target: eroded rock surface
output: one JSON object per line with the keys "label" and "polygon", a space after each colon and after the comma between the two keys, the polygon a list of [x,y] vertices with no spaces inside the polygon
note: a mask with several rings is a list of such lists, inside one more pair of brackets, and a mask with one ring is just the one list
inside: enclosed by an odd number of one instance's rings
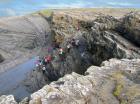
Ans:
{"label": "eroded rock surface", "polygon": [[7,96],[4,95],[0,97],[0,104],[17,104],[17,103],[12,95],[9,95]]}
{"label": "eroded rock surface", "polygon": [[[52,40],[56,40],[65,51],[65,56],[63,62],[60,58],[58,54],[58,50],[56,49],[51,52],[53,58],[52,62],[48,64],[46,69],[45,78],[41,71],[36,70],[31,73],[27,78],[26,86],[28,86],[30,90],[34,91],[41,87],[50,81],[55,81],[50,84],[45,86],[41,89],[31,95],[30,101],[24,99],[20,104],[24,103],[37,104],[100,104],[140,104],[140,84],[139,80],[140,68],[140,62],[139,33],[139,13],[130,13],[125,16],[121,18],[117,18],[107,15],[99,14],[95,15],[87,15],[83,16],[84,12],[81,17],[74,13],[70,13],[66,12],[54,12],[51,19],[50,23],[52,31],[51,37],[47,41],[49,44]],[[67,50],[67,45],[70,38],[74,38],[79,40],[79,47],[72,47],[68,53]],[[25,44],[21,44],[24,48],[27,49],[33,48],[34,44],[30,45],[27,43],[28,39],[25,39]],[[41,40],[37,40],[37,44],[42,44]],[[91,65],[97,65],[102,67],[93,66]],[[25,46],[30,46],[28,47],[24,47]],[[117,59],[110,59],[115,58]]]}
{"label": "eroded rock surface", "polygon": [[119,60],[115,59],[111,59],[111,60],[103,62],[101,67],[93,66],[92,66],[85,72],[85,76],[74,73],[66,75],[62,78],[55,82],[53,82],[49,85],[44,86],[42,89],[31,95],[31,99],[30,104],[35,104],[39,101],[43,104],[86,104],[84,103],[93,104],[117,104],[121,103],[134,104],[139,104],[140,102],[140,83],[136,83],[135,80],[139,80],[137,78],[132,80],[132,79],[128,78],[133,76],[133,75],[137,73],[139,77],[138,71],[139,73],[140,69],[140,61],[139,59],[135,59],[131,60],[125,59]]}

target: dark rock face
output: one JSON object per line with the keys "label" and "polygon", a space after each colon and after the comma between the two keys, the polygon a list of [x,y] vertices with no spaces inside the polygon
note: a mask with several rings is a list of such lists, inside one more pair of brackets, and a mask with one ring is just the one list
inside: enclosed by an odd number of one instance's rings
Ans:
{"label": "dark rock face", "polygon": [[[80,30],[73,29],[76,27],[73,23],[74,19],[68,20],[66,20],[71,18],[65,18],[64,14],[65,21],[69,21],[68,23],[63,21],[63,22],[64,23],[60,22],[60,26],[58,21],[56,22],[56,18],[55,16],[53,21],[55,21],[52,26],[52,28],[54,32],[54,37],[59,34],[59,38],[62,42],[58,41],[62,44],[59,45],[64,49],[65,53],[64,59],[62,62],[58,54],[58,50],[57,49],[52,51],[51,55],[54,57],[51,63],[47,65],[46,73],[46,77],[51,81],[53,81],[57,80],[61,77],[62,77],[66,74],[70,74],[71,72],[75,72],[79,74],[84,74],[87,68],[94,64],[95,65],[100,65],[103,61],[108,60],[112,58],[122,59],[123,58],[133,59],[134,58],[140,58],[140,52],[139,47],[136,46],[122,36],[119,31],[120,25],[122,21],[120,21],[111,16],[100,16],[95,19],[96,20],[90,21],[79,21]],[[71,37],[79,40],[79,46],[77,47],[72,47],[68,53],[67,50],[67,46],[68,42]],[[66,31],[64,25],[66,25],[69,24],[72,26],[70,28],[74,30],[70,32],[68,28]],[[36,89],[39,88],[37,82],[33,82],[36,87]],[[75,35],[73,36],[68,33],[74,33]],[[31,84],[30,88],[34,89],[33,88],[33,86]],[[60,38],[62,37],[64,38],[62,41]],[[57,20],[61,21],[58,18],[57,19]],[[44,85],[42,84],[40,83],[40,85]],[[32,82],[33,81],[29,82],[32,83]]]}
{"label": "dark rock face", "polygon": [[127,14],[123,19],[123,23],[121,25],[123,26],[122,30],[123,29],[122,31],[125,38],[126,37],[127,38],[134,43],[139,46],[140,46],[140,27],[139,29],[140,25],[140,13],[132,13],[134,12]]}
{"label": "dark rock face", "polygon": [[0,53],[0,63],[4,61],[4,59],[2,55]]}
{"label": "dark rock face", "polygon": [[[99,16],[95,19],[92,21],[76,20],[79,21],[75,25],[73,21],[77,21],[72,17],[70,19],[70,17],[66,15],[55,17],[57,15],[54,15],[53,20],[52,28],[55,34],[53,35],[59,35],[59,41],[60,37],[61,37],[65,38],[60,41],[60,46],[65,49],[66,54],[65,55],[65,59],[62,63],[59,57],[57,54],[53,54],[53,56],[57,57],[52,61],[52,63],[48,69],[47,68],[48,77],[52,80],[57,80],[58,78],[70,73],[74,71],[80,74],[84,73],[88,67],[94,64],[95,65],[99,65],[104,61],[113,58],[121,59],[122,58],[126,58],[131,59],[136,58],[140,58],[140,49],[128,40],[126,39],[120,34],[119,29],[120,28],[124,26],[119,26],[123,22],[111,16]],[[78,48],[73,47],[68,54],[66,47],[69,39],[70,38],[74,38],[80,40],[79,44],[80,44]],[[75,29],[78,23],[78,27],[80,30]],[[63,22],[60,22],[61,18]],[[72,31],[70,33],[70,30],[74,30]],[[74,36],[71,34],[75,34]],[[53,52],[57,53],[57,51]]]}
{"label": "dark rock face", "polygon": [[91,25],[90,23],[91,27],[90,32],[87,32],[83,35],[85,36],[88,42],[90,52],[92,52],[93,56],[93,60],[95,65],[100,65],[102,61],[112,58],[119,58],[117,59],[126,58],[138,58],[140,57],[140,53],[139,48],[134,45],[126,39],[122,37],[120,33],[118,32],[117,32],[120,25],[119,26],[120,22],[118,20],[110,16],[105,16],[101,17],[98,17]]}

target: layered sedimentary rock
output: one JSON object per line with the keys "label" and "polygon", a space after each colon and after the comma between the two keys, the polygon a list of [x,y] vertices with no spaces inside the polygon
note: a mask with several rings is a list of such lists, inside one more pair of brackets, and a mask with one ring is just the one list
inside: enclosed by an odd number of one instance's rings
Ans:
{"label": "layered sedimentary rock", "polygon": [[0,65],[0,72],[2,72],[6,70],[4,69],[9,69],[17,64],[21,63],[37,53],[38,53],[39,49],[45,45],[46,43],[46,36],[49,36],[50,34],[50,30],[49,25],[46,19],[39,15],[29,15],[27,16],[3,18],[0,21],[0,54],[4,57],[5,61],[4,63]]}

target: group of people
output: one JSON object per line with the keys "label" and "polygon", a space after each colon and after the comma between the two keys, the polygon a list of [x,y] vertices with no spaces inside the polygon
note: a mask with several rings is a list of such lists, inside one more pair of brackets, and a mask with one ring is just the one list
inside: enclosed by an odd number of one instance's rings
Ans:
{"label": "group of people", "polygon": [[[73,38],[72,40],[71,38],[70,42],[69,40],[67,46],[66,47],[67,51],[65,50],[64,52],[64,48],[60,47],[60,45],[55,42],[54,41],[53,49],[56,50],[56,48],[58,52],[57,52],[59,56],[60,60],[60,61],[64,61],[66,52],[67,52],[69,53],[71,48],[74,47],[78,48],[79,44],[79,40],[77,38],[77,40]],[[41,59],[41,58],[38,59],[35,64],[36,64],[36,68],[38,69],[42,69],[43,75],[45,73],[47,69],[47,65],[51,63],[54,58],[53,54],[50,55],[50,54],[46,56]],[[48,51],[49,54],[50,52],[50,48],[48,48],[49,53]]]}

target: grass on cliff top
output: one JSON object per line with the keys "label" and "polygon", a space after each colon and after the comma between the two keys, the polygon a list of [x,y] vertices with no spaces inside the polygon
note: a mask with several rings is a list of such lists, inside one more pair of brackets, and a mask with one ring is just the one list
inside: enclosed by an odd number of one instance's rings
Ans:
{"label": "grass on cliff top", "polygon": [[45,16],[49,16],[47,17],[51,16],[51,15],[53,11],[52,9],[44,9],[46,10],[41,10],[34,13],[32,14],[36,14],[40,13]]}
{"label": "grass on cliff top", "polygon": [[36,14],[40,13],[46,16],[51,16],[52,12],[55,11],[70,11],[74,12],[75,11],[84,12],[88,11],[90,12],[94,12],[109,13],[117,13],[121,12],[119,13],[124,12],[129,12],[134,11],[132,12],[136,11],[140,11],[140,9],[138,8],[68,8],[64,9],[47,9],[41,10],[33,13],[31,14]]}

